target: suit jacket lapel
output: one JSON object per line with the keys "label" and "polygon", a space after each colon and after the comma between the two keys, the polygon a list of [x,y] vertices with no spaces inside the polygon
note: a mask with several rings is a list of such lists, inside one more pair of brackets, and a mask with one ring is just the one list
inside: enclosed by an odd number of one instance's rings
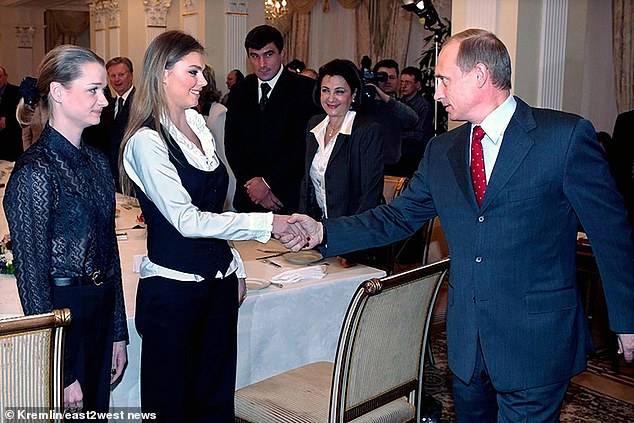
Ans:
{"label": "suit jacket lapel", "polygon": [[469,140],[470,124],[465,124],[453,131],[454,135],[453,145],[448,151],[447,155],[453,171],[455,179],[465,198],[472,208],[477,211],[478,207],[472,185],[468,161],[467,149],[469,145]]}
{"label": "suit jacket lapel", "polygon": [[500,149],[485,194],[482,205],[482,209],[484,209],[493,202],[495,198],[506,184],[528,154],[534,142],[528,135],[528,132],[536,126],[530,106],[525,103],[516,97],[517,105],[516,110],[505,131]]}

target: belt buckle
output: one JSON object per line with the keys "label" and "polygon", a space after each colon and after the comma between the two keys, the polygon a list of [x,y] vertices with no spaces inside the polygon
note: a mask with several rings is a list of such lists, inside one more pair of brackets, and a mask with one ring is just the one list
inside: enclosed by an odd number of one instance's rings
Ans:
{"label": "belt buckle", "polygon": [[93,283],[97,286],[99,286],[103,284],[102,273],[100,270],[96,270],[89,276]]}

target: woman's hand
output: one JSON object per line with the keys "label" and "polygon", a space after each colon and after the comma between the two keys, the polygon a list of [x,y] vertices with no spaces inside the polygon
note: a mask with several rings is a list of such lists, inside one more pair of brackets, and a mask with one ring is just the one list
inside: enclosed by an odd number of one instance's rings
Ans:
{"label": "woman's hand", "polygon": [[238,287],[239,307],[240,307],[246,298],[247,294],[247,291],[246,282],[244,278],[238,278]]}
{"label": "woman's hand", "polygon": [[79,381],[75,380],[72,384],[64,388],[64,410],[70,412],[76,412],[80,411],[83,407],[83,393]]}
{"label": "woman's hand", "polygon": [[113,343],[112,359],[111,370],[111,379],[110,383],[113,384],[122,374],[126,364],[127,360],[127,352],[126,341],[119,341]]}

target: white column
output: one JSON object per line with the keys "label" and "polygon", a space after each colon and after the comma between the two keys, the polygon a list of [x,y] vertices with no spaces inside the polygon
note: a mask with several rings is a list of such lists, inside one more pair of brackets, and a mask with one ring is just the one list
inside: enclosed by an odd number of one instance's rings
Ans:
{"label": "white column", "polygon": [[146,36],[148,45],[157,36],[163,32],[167,26],[167,14],[171,4],[171,0],[144,0],[145,20],[147,31]]}
{"label": "white column", "polygon": [[247,34],[248,8],[248,4],[247,0],[227,0],[226,7],[226,27],[227,29],[226,38],[227,65],[227,72],[233,69],[239,69],[246,74],[245,70],[245,61],[244,40]]}
{"label": "white column", "polygon": [[545,0],[542,9],[542,30],[540,46],[540,71],[538,82],[538,89],[537,106],[556,109],[562,109],[565,64],[566,40],[568,9],[568,0]]}
{"label": "white column", "polygon": [[[478,28],[485,29],[492,32],[496,32],[497,4],[497,0],[479,0],[477,1],[468,1],[466,4],[466,24],[465,28]],[[454,30],[453,33],[458,32]]]}
{"label": "white column", "polygon": [[109,53],[108,57],[103,57],[106,61],[113,57],[117,57],[121,55],[121,35],[120,12],[120,7],[117,0],[111,0],[107,6],[107,16],[108,33]]}
{"label": "white column", "polygon": [[182,26],[183,30],[191,35],[198,40],[202,39],[199,29],[199,5],[198,0],[184,0],[182,7]]}
{"label": "white column", "polygon": [[107,46],[106,30],[107,28],[108,12],[102,1],[98,1],[89,1],[88,4],[90,11],[91,26],[94,36],[92,48],[95,53],[106,60],[108,55]]}

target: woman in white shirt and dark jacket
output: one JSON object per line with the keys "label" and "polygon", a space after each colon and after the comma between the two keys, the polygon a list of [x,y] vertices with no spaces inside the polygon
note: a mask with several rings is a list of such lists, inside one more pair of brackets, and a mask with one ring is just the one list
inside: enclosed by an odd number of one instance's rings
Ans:
{"label": "woman in white shirt and dark jacket", "polygon": [[[335,59],[321,67],[316,83],[314,101],[322,107],[326,115],[317,115],[309,120],[306,138],[305,174],[301,186],[299,212],[307,214],[318,220],[354,215],[375,207],[382,202],[383,188],[383,156],[379,125],[368,117],[356,111],[363,98],[363,86],[358,69],[350,60]],[[368,261],[370,255],[367,251],[346,256],[353,261]],[[347,264],[348,259],[341,262]]]}
{"label": "woman in white shirt and dark jacket", "polygon": [[142,74],[121,149],[121,182],[125,193],[134,189],[147,224],[148,236],[147,241],[148,253],[141,265],[136,308],[136,327],[142,338],[141,377],[141,403],[143,411],[156,413],[156,421],[233,421],[236,360],[237,315],[239,303],[246,293],[244,282],[245,272],[239,255],[225,241],[254,239],[263,242],[269,241],[271,234],[286,229],[286,218],[268,213],[222,213],[228,182],[227,169],[216,153],[215,143],[202,115],[192,108],[197,104],[201,89],[206,83],[203,73],[205,64],[203,47],[196,39],[180,31],[168,31],[155,38],[146,49]]}

